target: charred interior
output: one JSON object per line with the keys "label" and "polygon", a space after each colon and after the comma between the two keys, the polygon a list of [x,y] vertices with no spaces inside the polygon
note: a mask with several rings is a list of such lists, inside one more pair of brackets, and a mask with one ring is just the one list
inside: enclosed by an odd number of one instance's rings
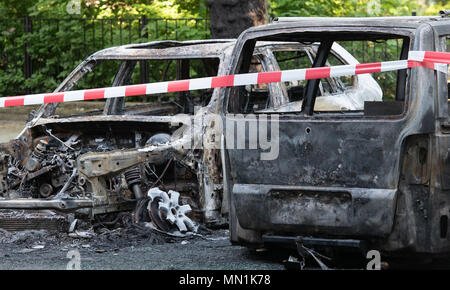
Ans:
{"label": "charred interior", "polygon": [[[35,127],[31,131],[31,141],[28,145],[18,140],[10,145],[10,154],[2,159],[3,165],[8,169],[6,177],[7,189],[3,188],[2,197],[10,199],[23,198],[53,199],[57,197],[83,198],[91,198],[94,189],[87,179],[78,173],[76,169],[76,161],[79,156],[89,152],[106,152],[119,149],[141,148],[147,145],[156,145],[169,142],[172,133],[177,127],[169,127],[167,123],[153,123],[146,126],[141,123],[125,122],[104,122],[100,124],[92,122],[71,123],[67,126],[49,124]],[[197,199],[198,183],[195,171],[181,162],[173,159],[154,163],[145,163],[129,169],[118,175],[108,177],[106,184],[107,191],[116,194],[119,199],[125,203],[144,198],[145,193],[151,188],[157,186],[166,191],[171,190],[179,191],[189,200],[189,204],[198,211]],[[129,128],[140,128],[135,131]]]}

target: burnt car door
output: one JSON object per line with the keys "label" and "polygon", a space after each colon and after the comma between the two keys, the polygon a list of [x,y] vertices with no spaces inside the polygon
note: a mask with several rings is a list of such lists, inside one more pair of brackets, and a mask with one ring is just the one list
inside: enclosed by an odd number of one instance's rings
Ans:
{"label": "burnt car door", "polygon": [[[310,80],[305,84],[302,110],[277,113],[251,111],[245,110],[246,91],[240,87],[225,89],[224,110],[226,161],[226,182],[230,195],[231,216],[236,218],[231,227],[232,241],[238,241],[233,235],[238,228],[255,232],[276,234],[291,233],[349,236],[362,235],[367,236],[386,237],[393,228],[396,202],[400,173],[402,144],[408,135],[433,131],[432,116],[422,113],[431,106],[408,98],[408,76],[405,70],[385,73],[380,70],[376,80],[387,80],[383,90],[383,100],[366,100],[362,109],[335,108],[328,110],[316,109],[315,102],[319,94],[319,80]],[[378,28],[361,35],[354,27],[344,31],[334,28],[313,28],[307,33],[291,30],[280,32],[268,31],[243,34],[236,45],[234,54],[239,55],[231,67],[230,74],[248,72],[250,56],[257,40],[268,40],[297,41],[303,43],[320,43],[312,67],[326,66],[333,43],[337,42],[344,47],[350,47],[356,42],[369,42],[369,45],[398,46],[397,54],[386,60],[406,59],[413,37],[408,31],[394,35]],[[424,123],[419,129],[405,126],[415,114],[425,114],[417,118]],[[258,132],[258,149],[250,147],[252,132],[256,127]],[[259,146],[265,137],[271,138],[272,148]],[[268,122],[264,131],[261,126],[267,113]],[[245,134],[236,134],[238,127],[244,127]],[[239,148],[236,143],[246,144],[246,148]],[[417,69],[427,76],[430,72]],[[239,140],[245,135],[245,143]],[[256,241],[249,236],[247,241]],[[424,50],[433,47],[419,47]]]}

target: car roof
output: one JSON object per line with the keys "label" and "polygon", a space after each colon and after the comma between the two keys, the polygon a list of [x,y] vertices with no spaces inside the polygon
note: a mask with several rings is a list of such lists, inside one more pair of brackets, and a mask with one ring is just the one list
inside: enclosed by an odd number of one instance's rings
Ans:
{"label": "car roof", "polygon": [[273,22],[266,25],[253,27],[248,29],[247,32],[253,32],[286,28],[323,27],[346,27],[353,26],[376,27],[382,27],[405,28],[414,29],[422,24],[427,23],[431,25],[446,22],[450,25],[450,18],[439,16],[401,16],[397,17],[283,17],[275,18]]}
{"label": "car roof", "polygon": [[[131,44],[107,48],[99,51],[91,55],[89,58],[96,59],[162,59],[205,58],[215,58],[220,56],[226,49],[231,48],[235,45],[236,39],[209,39],[205,40],[179,41],[165,40],[167,41],[158,41],[136,44]],[[271,46],[276,45],[294,45],[290,42],[277,42],[273,41],[269,42],[261,41],[257,43],[257,47]]]}
{"label": "car roof", "polygon": [[112,47],[101,50],[91,55],[89,58],[100,59],[152,59],[203,58],[213,58],[218,57],[228,48],[234,46],[236,39],[211,39],[209,40],[177,41],[170,40],[160,41],[154,41],[145,43],[133,44]]}

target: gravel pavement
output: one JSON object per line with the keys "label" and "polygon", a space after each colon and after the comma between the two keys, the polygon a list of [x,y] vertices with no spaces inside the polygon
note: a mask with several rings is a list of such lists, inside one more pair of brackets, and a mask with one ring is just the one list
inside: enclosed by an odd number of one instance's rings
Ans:
{"label": "gravel pavement", "polygon": [[65,269],[71,259],[67,257],[69,251],[76,250],[80,253],[80,269],[141,269],[214,270],[218,269],[231,270],[259,270],[284,269],[281,261],[287,258],[267,251],[259,252],[244,247],[231,245],[228,239],[228,230],[216,230],[203,237],[167,239],[150,235],[134,235],[127,233],[115,232],[117,234],[97,235],[89,239],[83,238],[71,238],[64,234],[53,234],[43,231],[30,231],[18,233],[12,233],[0,231],[0,269]]}

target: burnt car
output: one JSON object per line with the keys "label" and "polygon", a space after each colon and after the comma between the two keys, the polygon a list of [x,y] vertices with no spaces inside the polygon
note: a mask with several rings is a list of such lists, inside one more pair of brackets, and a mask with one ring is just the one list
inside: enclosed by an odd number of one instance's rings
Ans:
{"label": "burnt car", "polygon": [[[323,79],[310,79],[304,84],[302,93],[294,92],[288,103],[278,107],[288,107],[301,99],[302,106],[293,105],[291,109],[247,110],[245,106],[247,94],[243,87],[220,88],[223,99],[219,110],[228,129],[243,120],[236,115],[244,115],[246,123],[257,122],[261,113],[268,114],[269,130],[277,127],[278,156],[264,160],[261,156],[266,148],[226,148],[223,152],[224,194],[228,196],[230,211],[230,229],[232,242],[251,246],[290,245],[294,246],[366,249],[375,249],[391,255],[423,254],[428,257],[450,253],[449,217],[450,213],[450,133],[448,73],[422,67],[415,67],[391,72],[380,72],[373,74],[382,90],[382,98],[375,100],[363,100],[363,104],[350,109],[343,106],[323,109],[319,100],[322,96],[320,89]],[[407,60],[409,51],[450,51],[450,18],[445,13],[435,17],[309,18],[281,18],[271,24],[247,29],[238,39],[233,52],[235,57],[225,74],[248,73],[251,69],[250,57],[259,49],[254,45],[261,41],[278,41],[296,43],[317,43],[318,49],[310,67],[325,67],[332,57],[331,49],[335,43],[347,48],[362,42],[378,53],[379,61]],[[237,135],[223,134],[224,144],[233,143]],[[391,79],[383,86],[384,75],[389,73]],[[245,132],[246,142],[249,142],[249,124]],[[392,58],[383,59],[386,54]]]}
{"label": "burnt car", "polygon": [[[117,212],[135,210],[135,221],[146,220],[153,214],[160,229],[167,228],[161,218],[187,204],[194,210],[190,215],[193,219],[211,225],[219,226],[227,224],[228,202],[223,194],[220,146],[204,146],[220,141],[220,135],[209,116],[217,114],[220,97],[218,88],[147,96],[141,91],[133,92],[133,98],[108,98],[107,94],[103,103],[95,102],[104,108],[78,114],[65,115],[63,108],[66,104],[53,103],[43,105],[30,116],[30,120],[20,135],[10,142],[1,145],[0,178],[0,209],[50,209],[62,212],[74,212],[101,219]],[[169,76],[175,76],[176,80],[223,75],[234,58],[233,49],[236,40],[203,40],[199,41],[161,41],[108,48],[89,56],[61,83],[56,92],[76,89],[97,70],[115,69],[109,86],[114,87],[172,80]],[[333,107],[361,110],[364,100],[381,100],[381,90],[372,76],[359,76],[348,79],[346,83],[337,78],[324,79],[320,86],[321,97]],[[266,71],[279,70],[285,53],[292,55],[287,61],[300,61],[311,64],[319,48],[318,44],[260,42],[251,58],[253,71]],[[248,110],[270,110],[288,104],[289,96],[302,94],[303,86],[297,83],[275,83],[244,87],[248,98],[246,105]],[[353,64],[358,62],[343,48],[337,44],[331,49],[336,61],[344,64]],[[168,203],[163,209],[158,206],[162,198],[160,189],[166,192],[174,191],[181,194],[172,193],[173,204]],[[109,81],[106,74],[99,73],[103,81]]]}

